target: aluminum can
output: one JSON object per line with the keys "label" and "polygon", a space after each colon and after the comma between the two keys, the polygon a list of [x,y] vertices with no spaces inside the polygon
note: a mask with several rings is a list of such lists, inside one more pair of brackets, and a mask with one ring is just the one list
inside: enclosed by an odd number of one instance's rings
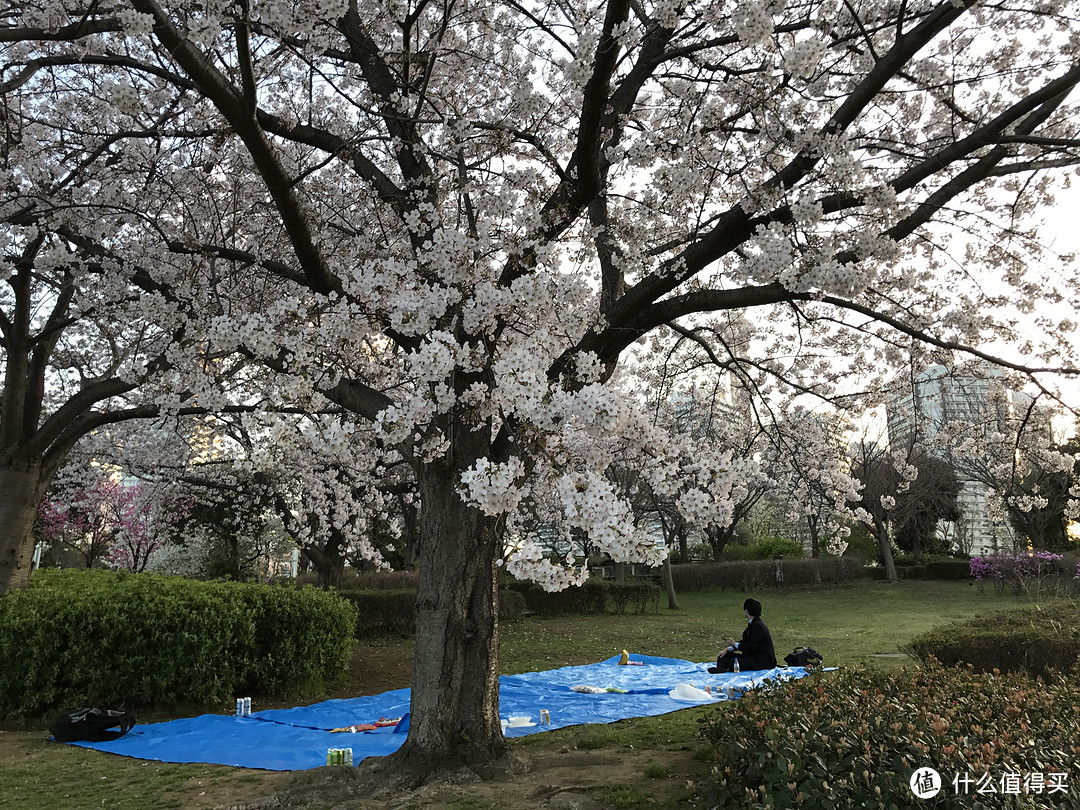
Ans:
{"label": "aluminum can", "polygon": [[549,710],[545,709],[540,709],[539,716],[540,714],[540,722],[542,725],[546,725],[550,724],[550,715]]}
{"label": "aluminum can", "polygon": [[729,685],[727,688],[727,699],[731,700],[735,700],[735,694],[734,687]]}
{"label": "aluminum can", "polygon": [[243,698],[236,698],[236,716],[241,718],[244,714],[244,705]]}
{"label": "aluminum can", "polygon": [[351,747],[349,748],[342,749],[343,757],[343,764],[349,766],[353,766],[353,750]]}
{"label": "aluminum can", "polygon": [[251,697],[243,697],[243,712],[244,716],[249,716],[251,713]]}

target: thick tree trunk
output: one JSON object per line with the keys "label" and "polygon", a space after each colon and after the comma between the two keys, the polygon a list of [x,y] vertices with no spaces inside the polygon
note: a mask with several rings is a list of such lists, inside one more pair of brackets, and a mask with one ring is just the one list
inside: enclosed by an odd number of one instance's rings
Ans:
{"label": "thick tree trunk", "polygon": [[510,755],[501,727],[499,715],[497,576],[501,547],[495,520],[464,504],[455,491],[457,470],[437,463],[424,466],[418,475],[421,496],[419,573],[416,607],[416,635],[409,731],[405,744],[390,758],[394,771],[422,782],[440,772],[468,766],[484,775],[487,766]]}
{"label": "thick tree trunk", "polygon": [[42,464],[38,461],[17,460],[0,469],[0,595],[8,591],[27,587],[30,578],[34,547],[33,529],[38,507],[47,483],[43,481]]}
{"label": "thick tree trunk", "polygon": [[339,530],[332,529],[324,549],[314,545],[304,548],[305,554],[317,573],[319,586],[325,590],[339,587],[341,582],[345,563],[345,559],[342,553],[345,541]]}

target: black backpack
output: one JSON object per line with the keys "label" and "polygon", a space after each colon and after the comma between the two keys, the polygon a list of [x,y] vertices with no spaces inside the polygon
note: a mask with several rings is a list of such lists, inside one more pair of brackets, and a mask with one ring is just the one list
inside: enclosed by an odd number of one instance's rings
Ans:
{"label": "black backpack", "polygon": [[136,723],[133,714],[117,710],[93,708],[80,708],[66,713],[53,722],[49,728],[54,740],[67,743],[81,741],[100,742],[116,739],[127,733]]}
{"label": "black backpack", "polygon": [[808,669],[820,666],[823,662],[823,658],[820,653],[813,649],[808,647],[796,647],[792,653],[786,656],[784,660],[786,665],[794,667],[803,667]]}

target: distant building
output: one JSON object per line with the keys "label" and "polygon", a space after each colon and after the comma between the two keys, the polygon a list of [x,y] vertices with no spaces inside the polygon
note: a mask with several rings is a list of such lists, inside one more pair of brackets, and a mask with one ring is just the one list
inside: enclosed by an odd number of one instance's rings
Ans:
{"label": "distant building", "polygon": [[[951,424],[958,422],[973,426],[1003,423],[1014,412],[1029,399],[1022,393],[1010,392],[1006,402],[992,395],[993,379],[1001,374],[989,366],[979,368],[977,373],[965,374],[937,364],[927,369],[916,377],[908,391],[890,400],[886,406],[889,445],[894,448],[919,444],[933,454],[950,461],[949,452],[934,441],[935,436]],[[960,519],[954,523],[942,523],[939,529],[955,548],[973,555],[1013,549],[1016,535],[1006,519],[992,517],[988,507],[991,490],[985,483],[975,480],[959,465],[955,469],[961,487],[957,500]]]}

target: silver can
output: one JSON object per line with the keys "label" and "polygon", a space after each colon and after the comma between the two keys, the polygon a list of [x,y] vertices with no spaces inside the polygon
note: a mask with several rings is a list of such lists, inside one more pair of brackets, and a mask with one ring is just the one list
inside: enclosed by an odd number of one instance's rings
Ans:
{"label": "silver can", "polygon": [[251,713],[251,697],[243,697],[243,712],[244,716],[249,716]]}
{"label": "silver can", "polygon": [[241,718],[244,714],[244,698],[236,698],[236,716]]}

